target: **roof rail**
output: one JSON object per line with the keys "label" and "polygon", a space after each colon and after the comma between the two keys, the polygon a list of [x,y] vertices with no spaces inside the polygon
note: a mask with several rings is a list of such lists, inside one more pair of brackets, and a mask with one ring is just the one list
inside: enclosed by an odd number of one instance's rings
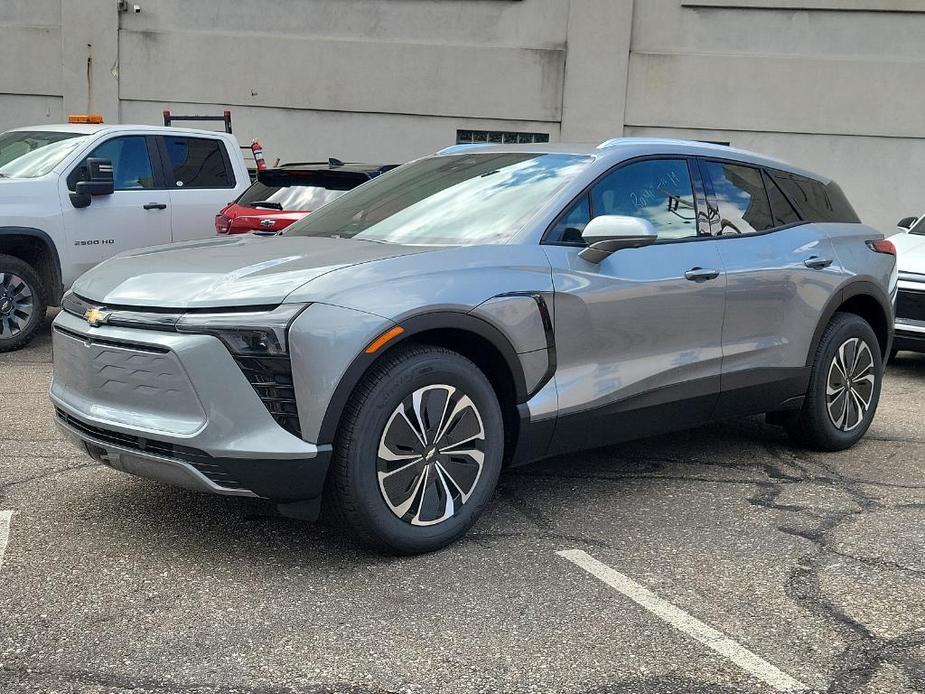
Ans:
{"label": "roof rail", "polygon": [[464,143],[447,147],[438,151],[437,154],[440,155],[457,153],[473,147],[481,146],[489,143]]}
{"label": "roof rail", "polygon": [[596,149],[605,149],[616,145],[621,143],[625,138],[623,137],[616,137],[604,141],[597,145]]}

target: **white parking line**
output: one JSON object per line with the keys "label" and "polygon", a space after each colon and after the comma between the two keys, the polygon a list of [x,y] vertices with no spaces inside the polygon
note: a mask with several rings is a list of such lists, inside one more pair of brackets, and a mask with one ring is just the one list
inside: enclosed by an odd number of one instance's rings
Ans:
{"label": "white parking line", "polygon": [[10,523],[13,511],[10,510],[6,511],[0,511],[0,570],[2,566],[9,535]]}
{"label": "white parking line", "polygon": [[722,633],[661,598],[623,574],[597,560],[582,550],[571,549],[556,552],[561,556],[575,564],[654,614],[664,621],[690,636],[721,655],[778,691],[787,692],[807,690],[807,686],[791,677]]}

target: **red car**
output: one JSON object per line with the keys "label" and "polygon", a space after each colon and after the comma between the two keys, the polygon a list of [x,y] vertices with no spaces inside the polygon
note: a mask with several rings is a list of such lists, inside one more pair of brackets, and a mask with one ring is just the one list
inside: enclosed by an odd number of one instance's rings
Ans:
{"label": "red car", "polygon": [[293,163],[257,172],[257,181],[236,200],[228,204],[215,218],[216,233],[223,235],[255,232],[278,232],[322,205],[369,180],[397,166],[354,163],[344,163],[334,158],[322,163]]}

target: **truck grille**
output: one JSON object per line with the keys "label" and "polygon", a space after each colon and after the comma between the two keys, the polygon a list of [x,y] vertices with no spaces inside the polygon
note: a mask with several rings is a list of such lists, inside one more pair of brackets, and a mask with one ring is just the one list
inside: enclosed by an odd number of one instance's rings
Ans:
{"label": "truck grille", "polygon": [[95,426],[85,422],[67,413],[60,408],[56,408],[56,414],[59,420],[73,429],[98,441],[127,449],[189,464],[217,485],[229,489],[244,489],[243,485],[229,475],[218,462],[208,454],[197,449],[159,441]]}
{"label": "truck grille", "polygon": [[897,317],[901,318],[921,321],[925,321],[925,291],[920,292],[904,290],[900,289],[898,293],[896,313]]}
{"label": "truck grille", "polygon": [[286,357],[250,357],[235,355],[234,359],[275,421],[287,431],[300,438],[301,433],[290,360]]}

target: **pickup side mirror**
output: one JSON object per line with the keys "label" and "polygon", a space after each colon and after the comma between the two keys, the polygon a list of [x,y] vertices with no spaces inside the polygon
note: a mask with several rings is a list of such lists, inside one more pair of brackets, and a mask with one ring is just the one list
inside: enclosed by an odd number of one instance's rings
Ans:
{"label": "pickup side mirror", "polygon": [[71,201],[75,208],[84,208],[90,205],[93,196],[114,194],[113,166],[109,159],[91,157],[86,160],[87,171],[89,180],[77,182],[75,186],[75,192],[70,194]]}
{"label": "pickup side mirror", "polygon": [[918,217],[912,216],[901,219],[897,224],[897,227],[903,229],[907,231],[912,228],[916,221]]}
{"label": "pickup side mirror", "polygon": [[657,239],[657,233],[650,221],[637,217],[610,215],[603,215],[594,218],[586,225],[582,233],[582,238],[589,245],[579,253],[579,257],[591,263],[599,263],[616,251],[631,248],[639,248],[653,244]]}

